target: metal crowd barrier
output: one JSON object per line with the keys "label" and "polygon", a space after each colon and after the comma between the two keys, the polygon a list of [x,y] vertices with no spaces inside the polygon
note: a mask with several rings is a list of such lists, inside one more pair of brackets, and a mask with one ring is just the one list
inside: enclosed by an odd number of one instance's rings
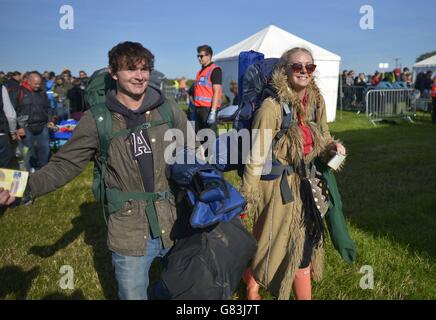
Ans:
{"label": "metal crowd barrier", "polygon": [[365,96],[366,106],[366,115],[374,125],[379,121],[390,118],[402,118],[412,122],[412,117],[416,116],[416,105],[413,100],[413,89],[383,89],[377,90],[373,89],[368,91]]}
{"label": "metal crowd barrier", "polygon": [[171,97],[175,99],[177,98],[178,93],[178,89],[174,88],[176,87],[168,86],[164,86],[163,90],[166,97]]}
{"label": "metal crowd barrier", "polygon": [[341,89],[342,109],[352,111],[359,113],[365,111],[365,107],[366,105],[365,101],[366,93],[371,87],[367,86],[342,86]]}

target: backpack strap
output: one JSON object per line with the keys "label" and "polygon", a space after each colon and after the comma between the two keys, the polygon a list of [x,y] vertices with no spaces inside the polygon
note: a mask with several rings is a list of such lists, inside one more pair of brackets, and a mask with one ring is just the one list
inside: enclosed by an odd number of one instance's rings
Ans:
{"label": "backpack strap", "polygon": [[280,102],[281,109],[282,115],[282,121],[281,125],[280,130],[273,139],[272,146],[272,150],[274,150],[275,146],[279,140],[280,140],[290,127],[292,123],[292,111],[288,103]]}
{"label": "backpack strap", "polygon": [[[267,175],[261,177],[262,180],[273,180],[281,177],[280,185],[280,189],[283,202],[284,205],[291,202],[294,200],[292,194],[290,187],[287,180],[287,176],[288,176],[295,172],[295,168],[291,164],[286,165],[282,165],[275,157],[273,152],[272,157],[272,162],[273,166],[271,172]],[[290,127],[292,123],[292,110],[288,104],[284,102],[280,102],[281,109],[282,115],[282,123],[279,131],[273,139],[272,144],[272,149],[270,150],[274,151],[276,144],[280,140]]]}
{"label": "backpack strap", "polygon": [[17,106],[20,106],[22,104],[24,95],[24,89],[20,86],[18,90],[20,91],[18,91],[17,102]]}
{"label": "backpack strap", "polygon": [[169,102],[166,98],[165,101],[158,109],[159,112],[163,120],[164,119],[168,123],[170,128],[174,128],[174,115],[171,104]]}
{"label": "backpack strap", "polygon": [[104,103],[101,103],[94,106],[90,109],[93,116],[95,120],[99,141],[99,147],[98,162],[95,162],[94,167],[94,172],[99,171],[99,179],[98,183],[93,185],[93,192],[97,199],[102,205],[103,216],[107,225],[107,218],[105,210],[105,202],[106,198],[105,181],[107,162],[108,153],[109,147],[112,137],[112,123],[111,114]]}

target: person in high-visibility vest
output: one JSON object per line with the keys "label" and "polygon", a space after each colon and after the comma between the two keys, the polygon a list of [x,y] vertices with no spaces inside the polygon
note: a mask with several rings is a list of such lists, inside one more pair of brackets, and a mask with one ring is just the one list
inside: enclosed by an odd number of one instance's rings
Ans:
{"label": "person in high-visibility vest", "polygon": [[216,130],[216,111],[221,106],[222,84],[222,73],[221,68],[212,62],[212,58],[213,52],[211,47],[207,45],[202,45],[197,48],[197,57],[201,66],[201,70],[197,72],[192,94],[192,101],[195,107],[196,128],[196,132],[204,128],[211,128],[212,130]]}
{"label": "person in high-visibility vest", "polygon": [[432,123],[435,124],[436,124],[436,74],[433,78],[432,86],[431,88],[432,106]]}

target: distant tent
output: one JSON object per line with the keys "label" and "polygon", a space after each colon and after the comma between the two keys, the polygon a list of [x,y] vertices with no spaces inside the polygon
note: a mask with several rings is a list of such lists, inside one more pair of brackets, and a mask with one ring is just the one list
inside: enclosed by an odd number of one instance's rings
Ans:
{"label": "distant tent", "polygon": [[436,54],[432,56],[413,65],[413,79],[417,80],[416,79],[416,77],[418,73],[423,72],[432,71],[433,76],[436,72]]}
{"label": "distant tent", "polygon": [[240,52],[252,50],[260,52],[264,54],[265,58],[280,57],[285,50],[298,46],[305,47],[312,51],[317,67],[315,74],[317,78],[317,82],[322,92],[326,102],[327,112],[327,120],[330,122],[335,120],[337,100],[339,73],[340,56],[335,54],[290,33],[271,24],[270,26],[215,55],[213,61],[223,69],[223,87],[226,94],[231,98],[233,97],[229,89],[230,80],[238,80],[238,57]]}

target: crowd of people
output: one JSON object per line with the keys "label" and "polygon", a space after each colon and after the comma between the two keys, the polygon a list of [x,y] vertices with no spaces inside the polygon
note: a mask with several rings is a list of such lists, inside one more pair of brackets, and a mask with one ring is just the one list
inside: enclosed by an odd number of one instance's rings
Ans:
{"label": "crowd of people", "polygon": [[[423,72],[419,72],[414,80],[409,69],[406,67],[402,69],[396,67],[393,71],[387,72],[381,72],[377,71],[372,75],[367,75],[364,73],[359,73],[357,76],[353,70],[344,70],[341,75],[341,82],[339,88],[339,94],[342,100],[342,105],[346,108],[358,109],[362,111],[365,107],[365,95],[368,90],[376,89],[377,90],[402,89],[414,89],[418,94],[419,98],[427,100],[433,99],[434,95],[432,91],[433,84],[436,80],[436,75],[432,74],[432,71]],[[432,111],[432,116],[434,119],[436,111]]]}
{"label": "crowd of people", "polygon": [[73,77],[70,70],[64,69],[58,76],[53,72],[45,71],[41,74],[37,71],[32,71],[21,73],[17,71],[5,73],[0,70],[0,85],[2,89],[2,102],[4,111],[1,140],[1,160],[0,167],[6,168],[10,167],[14,154],[12,146],[18,145],[17,153],[24,161],[25,170],[32,172],[44,166],[48,162],[50,151],[50,134],[60,122],[71,118],[79,120],[86,108],[84,98],[84,91],[88,78],[86,72],[80,71],[78,77]]}
{"label": "crowd of people", "polygon": [[420,97],[427,98],[429,97],[433,81],[434,75],[432,77],[432,71],[422,72],[418,73],[414,82],[413,79],[412,74],[408,68],[404,66],[403,70],[396,68],[392,71],[388,72],[381,72],[377,71],[372,75],[367,75],[364,73],[359,73],[357,76],[353,70],[342,70],[341,79],[342,87],[351,87],[353,86],[370,87],[377,89],[408,89],[413,88],[420,91]]}

